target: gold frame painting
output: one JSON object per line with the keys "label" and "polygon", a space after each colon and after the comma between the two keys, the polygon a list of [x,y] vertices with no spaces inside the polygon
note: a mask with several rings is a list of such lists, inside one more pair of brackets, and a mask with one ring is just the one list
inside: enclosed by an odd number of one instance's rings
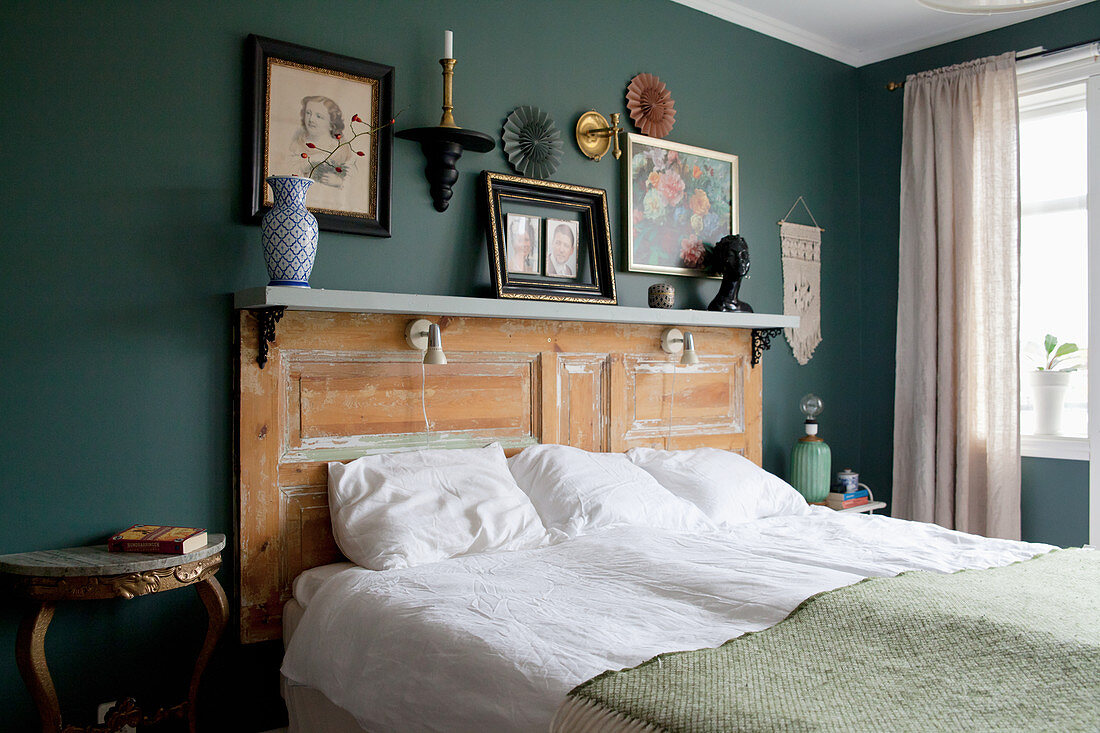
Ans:
{"label": "gold frame painting", "polygon": [[705,276],[707,253],[722,237],[739,232],[738,179],[738,156],[631,133],[627,135],[626,158],[622,166],[624,182],[623,230],[626,234],[627,269],[632,271],[695,276]]}

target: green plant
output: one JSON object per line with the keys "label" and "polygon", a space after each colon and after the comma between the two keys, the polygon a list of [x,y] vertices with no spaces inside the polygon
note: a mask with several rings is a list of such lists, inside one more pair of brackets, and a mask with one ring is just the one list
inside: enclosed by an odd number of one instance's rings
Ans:
{"label": "green plant", "polygon": [[1059,344],[1058,340],[1052,333],[1045,336],[1043,347],[1045,351],[1045,355],[1041,365],[1037,366],[1038,371],[1056,371],[1071,372],[1086,365],[1087,353],[1085,349],[1080,349],[1075,343],[1069,342]]}

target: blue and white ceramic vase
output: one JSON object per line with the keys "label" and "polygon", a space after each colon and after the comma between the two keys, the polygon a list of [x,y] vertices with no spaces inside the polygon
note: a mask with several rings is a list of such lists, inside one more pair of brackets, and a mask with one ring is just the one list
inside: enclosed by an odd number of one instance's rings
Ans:
{"label": "blue and white ceramic vase", "polygon": [[312,182],[310,178],[295,176],[271,176],[266,178],[267,184],[271,186],[274,198],[273,207],[262,217],[261,228],[264,256],[271,286],[287,286],[310,287],[308,282],[316,256],[318,237],[318,223],[316,218],[307,208],[305,202],[306,194]]}

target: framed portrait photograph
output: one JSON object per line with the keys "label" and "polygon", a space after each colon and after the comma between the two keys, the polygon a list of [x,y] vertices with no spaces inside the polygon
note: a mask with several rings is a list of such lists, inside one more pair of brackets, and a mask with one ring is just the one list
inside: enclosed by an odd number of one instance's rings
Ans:
{"label": "framed portrait photograph", "polygon": [[732,155],[630,133],[627,137],[625,162],[623,166],[625,199],[623,229],[627,234],[627,269],[631,271],[704,276],[706,248],[712,246],[725,236],[738,233],[738,156]]}
{"label": "framed portrait photograph", "polygon": [[546,218],[546,252],[544,273],[550,277],[576,279],[578,275],[578,258],[579,222],[553,218]]}
{"label": "framed portrait photograph", "polygon": [[542,256],[542,221],[540,217],[511,213],[506,215],[506,227],[505,240],[507,273],[515,275],[539,274]]}
{"label": "framed portrait photograph", "polygon": [[314,180],[305,197],[308,209],[317,217],[320,229],[385,237],[390,236],[390,221],[393,133],[392,126],[394,69],[388,66],[252,35],[248,40],[252,74],[251,157],[247,179],[250,216],[257,222],[273,203],[272,192],[264,180],[270,175],[298,175]]}
{"label": "framed portrait photograph", "polygon": [[480,185],[484,214],[490,274],[497,297],[506,298],[616,304],[616,298],[607,196],[605,190],[486,171],[482,173]]}

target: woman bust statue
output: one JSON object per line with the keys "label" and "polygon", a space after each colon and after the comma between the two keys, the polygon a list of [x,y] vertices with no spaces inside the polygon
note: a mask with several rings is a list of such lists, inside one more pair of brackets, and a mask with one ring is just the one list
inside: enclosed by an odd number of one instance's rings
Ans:
{"label": "woman bust statue", "polygon": [[708,306],[708,310],[728,312],[753,312],[752,307],[747,303],[738,299],[738,295],[742,280],[750,270],[750,260],[747,242],[741,235],[728,235],[720,240],[715,246],[713,256],[716,267],[722,269],[723,279],[719,291]]}

